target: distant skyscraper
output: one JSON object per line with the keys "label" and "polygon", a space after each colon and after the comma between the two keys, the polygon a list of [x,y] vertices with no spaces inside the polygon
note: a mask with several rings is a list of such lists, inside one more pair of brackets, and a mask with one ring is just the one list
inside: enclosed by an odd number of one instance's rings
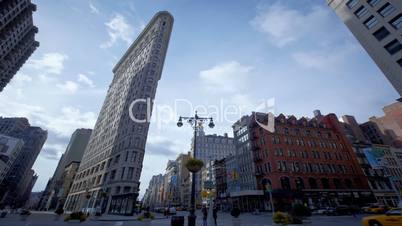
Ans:
{"label": "distant skyscraper", "polygon": [[392,145],[402,148],[402,102],[396,102],[385,107],[384,106],[383,111],[386,115],[379,117],[372,116],[369,120],[372,122],[376,123],[383,134],[387,135],[390,139]]}
{"label": "distant skyscraper", "polygon": [[[148,109],[152,110],[152,102],[149,107],[142,101],[148,99],[152,100],[155,96],[158,81],[161,76],[173,24],[173,17],[167,12],[159,12],[151,20],[114,68],[114,77],[109,89],[87,148],[85,152],[78,172],[67,200],[65,206],[72,206],[73,210],[78,210],[84,207],[101,207],[102,211],[107,211],[114,214],[133,214],[133,208],[139,192],[139,181],[141,173],[146,141],[150,122],[146,119]],[[132,120],[131,116],[138,120]]]}
{"label": "distant skyscraper", "polygon": [[354,116],[349,115],[345,115],[341,117],[344,123],[341,124],[345,127],[345,134],[350,141],[351,143],[358,142],[362,142],[366,143],[369,141],[368,140],[364,135],[359,125],[354,117]]}
{"label": "distant skyscraper", "polygon": [[337,14],[342,20],[382,71],[400,95],[402,96],[402,36],[402,0],[326,0],[330,7],[334,9]]}
{"label": "distant skyscraper", "polygon": [[36,11],[36,5],[32,4],[30,0],[2,0],[0,3],[0,37],[1,41],[0,50],[0,93],[3,89],[39,45],[39,42],[35,41],[35,34],[39,31],[33,24],[33,20],[32,15],[33,11]]}
{"label": "distant skyscraper", "polygon": [[34,177],[34,173],[31,169],[41,149],[47,138],[47,132],[38,127],[32,127],[26,118],[0,118],[0,134],[2,134],[23,140],[24,144],[21,150],[17,156],[8,173],[0,186],[0,199],[2,204],[7,205],[12,205],[20,208],[26,202],[20,198],[26,194],[27,184],[32,183],[32,180],[37,181]]}
{"label": "distant skyscraper", "polygon": [[68,166],[73,162],[80,163],[87,145],[89,141],[92,131],[91,129],[76,129],[72,135],[68,145],[65,152],[61,157],[52,178],[50,179],[51,183],[46,189],[41,198],[39,206],[39,209],[45,209],[47,210],[56,208],[60,197],[63,196],[64,191],[62,190],[64,182],[63,175],[65,171],[66,166]]}
{"label": "distant skyscraper", "polygon": [[22,148],[24,143],[21,139],[14,138],[7,136],[5,136],[0,134],[0,184],[1,184],[3,180],[9,172],[10,169],[15,160],[20,152]]}
{"label": "distant skyscraper", "polygon": [[161,192],[164,182],[164,176],[161,174],[157,175],[153,175],[149,183],[148,188],[144,195],[143,206],[152,208],[152,209],[156,207],[162,207],[163,192]]}

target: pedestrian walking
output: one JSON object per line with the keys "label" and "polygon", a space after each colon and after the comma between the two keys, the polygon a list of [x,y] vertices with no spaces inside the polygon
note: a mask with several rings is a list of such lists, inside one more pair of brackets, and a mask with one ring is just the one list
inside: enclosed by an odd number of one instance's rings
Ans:
{"label": "pedestrian walking", "polygon": [[217,214],[218,210],[216,205],[213,206],[213,211],[214,225],[217,226]]}
{"label": "pedestrian walking", "polygon": [[205,205],[202,207],[203,221],[203,226],[207,226],[207,223],[208,211]]}

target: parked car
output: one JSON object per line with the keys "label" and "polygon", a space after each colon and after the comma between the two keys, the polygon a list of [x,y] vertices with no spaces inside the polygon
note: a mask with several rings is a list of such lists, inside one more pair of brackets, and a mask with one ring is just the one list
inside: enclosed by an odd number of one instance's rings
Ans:
{"label": "parked car", "polygon": [[338,206],[337,205],[336,210],[337,215],[352,215],[354,213],[354,209],[352,207],[348,206]]}
{"label": "parked car", "polygon": [[327,207],[325,211],[323,211],[323,215],[324,214],[328,216],[332,216],[337,215],[336,210],[336,208],[332,207]]}
{"label": "parked car", "polygon": [[164,213],[164,209],[166,208],[161,207],[158,207],[154,208],[154,211],[158,213]]}
{"label": "parked car", "polygon": [[93,215],[95,215],[96,211],[96,208],[82,208],[81,211],[86,214]]}
{"label": "parked car", "polygon": [[327,211],[329,207],[320,207],[322,208],[317,208],[312,210],[312,213],[315,214],[320,214],[318,215],[326,214]]}
{"label": "parked car", "polygon": [[325,210],[325,214],[329,216],[333,216],[348,215],[353,215],[351,214],[359,212],[357,211],[356,211],[355,207],[351,206],[341,205],[334,208],[328,208],[326,212]]}
{"label": "parked car", "polygon": [[363,226],[397,226],[402,225],[402,208],[397,208],[390,210],[385,214],[381,215],[377,215],[365,217],[362,220],[362,222]]}
{"label": "parked car", "polygon": [[169,210],[169,214],[172,215],[176,215],[177,213],[176,208],[174,207],[170,207]]}

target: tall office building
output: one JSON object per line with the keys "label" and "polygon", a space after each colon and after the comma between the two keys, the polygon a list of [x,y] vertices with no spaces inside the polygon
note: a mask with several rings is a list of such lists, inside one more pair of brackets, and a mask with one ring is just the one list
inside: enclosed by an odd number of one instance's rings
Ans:
{"label": "tall office building", "polygon": [[250,211],[261,205],[263,192],[257,188],[256,169],[255,163],[253,160],[252,141],[251,139],[252,135],[251,126],[254,124],[253,117],[246,115],[232,125],[234,137],[235,153],[236,154],[228,156],[225,160],[228,174],[227,183],[229,195],[232,202],[236,205],[243,211]]}
{"label": "tall office building", "polygon": [[154,100],[158,81],[161,76],[173,24],[173,17],[167,12],[159,12],[151,20],[114,68],[114,77],[108,91],[94,129],[80,165],[78,173],[67,198],[65,206],[72,206],[72,210],[78,210],[84,207],[100,208],[113,214],[132,214],[134,205],[138,195],[142,165],[149,125],[147,115],[152,109],[152,102],[147,106],[146,100]]}
{"label": "tall office building", "polygon": [[333,8],[338,15],[361,44],[400,95],[402,96],[402,20],[402,1],[398,0],[326,0],[329,6]]}
{"label": "tall office building", "polygon": [[[68,145],[65,152],[61,157],[52,178],[50,178],[50,185],[46,187],[46,189],[41,198],[39,206],[39,209],[47,209],[45,210],[55,209],[59,204],[63,205],[65,201],[59,198],[65,196],[65,192],[63,188],[64,180],[63,176],[66,167],[71,165],[71,162],[80,163],[87,145],[89,141],[92,131],[91,129],[76,129],[72,135]],[[61,201],[61,203],[58,202]]]}
{"label": "tall office building", "polygon": [[[215,134],[206,135],[203,129],[204,128],[200,128],[196,135],[196,151],[197,149],[195,158],[199,159],[203,161],[205,166],[208,162],[225,158],[230,155],[233,155],[235,151],[235,147],[233,137],[229,137],[226,132],[223,136]],[[202,182],[202,177],[201,173],[196,173],[196,203],[201,205],[202,200],[201,196]],[[193,152],[194,144],[193,146],[194,139],[193,137],[191,147],[192,147],[191,152],[191,156]]]}
{"label": "tall office building", "polygon": [[32,4],[30,0],[2,0],[0,3],[0,37],[1,41],[0,50],[0,93],[8,83],[39,45],[39,42],[35,41],[35,33],[38,33],[38,28],[33,25],[33,20],[32,15],[33,11],[36,11],[36,5]]}
{"label": "tall office building", "polygon": [[[226,132],[223,136],[215,134],[205,135],[204,129],[200,129],[197,134],[196,141],[197,146],[196,158],[202,160],[206,166],[206,164],[211,161],[223,159],[229,155],[234,154],[235,150],[234,142],[233,137],[229,137]],[[191,146],[193,148],[193,142]]]}
{"label": "tall office building", "polygon": [[3,205],[10,205],[16,207],[20,207],[24,205],[26,200],[22,199],[22,197],[30,197],[25,195],[27,188],[27,184],[32,183],[32,179],[35,181],[33,172],[31,169],[41,149],[47,138],[47,131],[44,130],[38,127],[32,127],[26,118],[0,118],[0,133],[5,135],[23,140],[24,144],[21,150],[17,156],[8,173],[0,186],[0,200]]}

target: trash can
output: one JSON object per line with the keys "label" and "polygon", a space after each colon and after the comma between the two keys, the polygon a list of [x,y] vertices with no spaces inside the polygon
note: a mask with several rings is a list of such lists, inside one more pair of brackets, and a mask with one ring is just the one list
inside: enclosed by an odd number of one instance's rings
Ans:
{"label": "trash can", "polygon": [[171,219],[171,226],[184,226],[184,216],[172,216]]}

